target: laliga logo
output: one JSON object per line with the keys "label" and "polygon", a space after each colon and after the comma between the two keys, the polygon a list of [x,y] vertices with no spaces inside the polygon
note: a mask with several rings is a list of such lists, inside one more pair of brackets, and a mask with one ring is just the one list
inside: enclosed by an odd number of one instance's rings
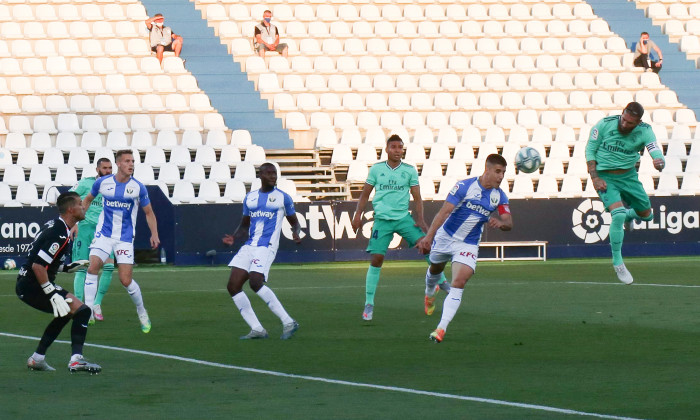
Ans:
{"label": "laliga logo", "polygon": [[605,208],[602,202],[597,200],[586,199],[574,210],[572,215],[573,231],[576,236],[588,243],[593,243],[604,240],[608,237],[611,220],[611,215],[605,212]]}

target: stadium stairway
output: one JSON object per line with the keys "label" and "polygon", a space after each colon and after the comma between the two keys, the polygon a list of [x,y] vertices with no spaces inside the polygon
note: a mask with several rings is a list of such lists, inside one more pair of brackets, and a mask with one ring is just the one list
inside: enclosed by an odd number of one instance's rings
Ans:
{"label": "stadium stairway", "polygon": [[700,116],[700,71],[695,66],[693,62],[687,59],[686,54],[680,50],[678,44],[670,42],[668,36],[663,33],[660,27],[653,25],[651,19],[646,17],[644,10],[636,9],[636,2],[625,0],[586,0],[593,9],[594,13],[608,22],[610,29],[624,39],[629,46],[638,41],[641,33],[645,31],[649,33],[650,37],[659,47],[663,53],[664,60],[663,69],[660,73],[660,77],[663,83],[677,93],[679,101],[694,111],[696,116]]}
{"label": "stadium stairway", "polygon": [[166,20],[166,25],[171,27],[175,33],[183,36],[184,44],[181,57],[186,60],[186,67],[196,78],[201,89],[209,96],[211,103],[223,117],[227,126],[231,129],[247,129],[251,134],[253,143],[268,149],[293,149],[293,143],[290,139],[288,131],[282,127],[282,121],[274,116],[274,112],[269,110],[267,101],[262,99],[245,73],[241,71],[240,65],[233,61],[226,48],[203,19],[200,11],[196,10],[193,3],[187,0],[141,0],[149,16],[159,13],[163,14]]}

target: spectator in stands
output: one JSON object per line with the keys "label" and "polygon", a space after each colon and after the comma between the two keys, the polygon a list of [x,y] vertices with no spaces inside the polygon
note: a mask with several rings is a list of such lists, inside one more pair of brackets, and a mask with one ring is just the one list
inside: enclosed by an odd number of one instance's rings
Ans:
{"label": "spectator in stands", "polygon": [[171,28],[164,25],[164,18],[162,14],[158,13],[151,18],[146,19],[145,23],[150,33],[149,36],[150,44],[152,51],[156,53],[158,60],[162,63],[164,51],[174,52],[175,56],[179,58],[183,44],[183,40],[182,36],[176,35]]}
{"label": "spectator in stands", "polygon": [[271,24],[272,12],[269,10],[265,10],[263,14],[263,19],[259,24],[255,26],[254,41],[255,48],[259,55],[264,58],[266,51],[275,51],[279,53],[284,57],[287,57],[288,51],[287,43],[280,43],[279,31],[275,25]]}
{"label": "spectator in stands", "polygon": [[[658,74],[662,67],[663,58],[660,48],[656,45],[654,41],[650,40],[649,34],[646,32],[641,32],[640,39],[636,46],[634,60],[634,65],[637,67],[644,67],[646,72],[649,69]],[[658,61],[651,61],[649,52],[652,48],[658,56]]]}

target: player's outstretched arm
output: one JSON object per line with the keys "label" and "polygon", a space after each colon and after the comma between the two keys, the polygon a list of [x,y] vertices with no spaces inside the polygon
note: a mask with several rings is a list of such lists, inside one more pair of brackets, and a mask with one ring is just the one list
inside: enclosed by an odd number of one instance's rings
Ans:
{"label": "player's outstretched arm", "polygon": [[237,238],[244,239],[247,234],[248,230],[250,226],[250,216],[243,216],[239,225],[236,229],[233,234],[225,234],[223,238],[222,237],[222,242],[228,246],[232,246]]}
{"label": "player's outstretched arm", "polygon": [[157,226],[157,222],[156,217],[153,211],[151,203],[143,207],[143,209],[146,216],[147,223],[149,227],[151,234],[150,242],[152,249],[156,249],[160,243]]}
{"label": "player's outstretched arm", "polygon": [[296,244],[300,244],[301,242],[300,234],[301,230],[301,227],[297,217],[295,213],[292,215],[286,216],[287,221],[289,222],[292,229],[292,238]]}
{"label": "player's outstretched arm", "polygon": [[373,190],[374,186],[370,184],[365,183],[357,204],[354,217],[352,223],[352,227],[355,232],[359,230],[362,225],[362,216],[372,190]]}
{"label": "player's outstretched arm", "polygon": [[419,227],[424,231],[422,232],[427,232],[428,226],[424,218],[424,208],[419,186],[415,185],[410,188],[410,192],[414,199],[414,203],[413,216],[416,223],[414,224]]}
{"label": "player's outstretched arm", "polygon": [[438,213],[434,218],[425,236],[423,237],[417,242],[416,247],[421,253],[425,254],[429,253],[435,235],[438,229],[442,226],[454,209],[455,205],[447,201],[446,200],[442,207]]}
{"label": "player's outstretched arm", "polygon": [[82,201],[82,206],[85,211],[87,211],[89,208],[91,203],[94,199],[95,197],[90,193],[88,193]]}

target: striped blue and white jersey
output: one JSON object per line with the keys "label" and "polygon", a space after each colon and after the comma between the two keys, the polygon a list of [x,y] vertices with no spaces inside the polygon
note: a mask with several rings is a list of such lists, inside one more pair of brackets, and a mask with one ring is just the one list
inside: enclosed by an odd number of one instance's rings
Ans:
{"label": "striped blue and white jersey", "polygon": [[107,237],[126,242],[133,242],[138,211],[139,206],[146,206],[150,204],[150,200],[146,188],[143,184],[132,177],[125,183],[121,183],[116,180],[115,175],[107,175],[96,180],[92,187],[90,194],[94,197],[101,193],[103,197],[103,210],[98,220],[96,231]]}
{"label": "striped blue and white jersey", "polygon": [[291,196],[276,188],[269,192],[263,192],[260,190],[253,191],[247,194],[243,203],[243,216],[249,216],[251,220],[249,231],[249,237],[245,245],[269,247],[276,249],[279,245],[280,235],[283,222],[285,216],[290,216],[295,214],[294,204]]}
{"label": "striped blue and white jersey", "polygon": [[446,198],[447,202],[456,205],[442,227],[447,234],[456,240],[469,244],[478,245],[481,239],[484,226],[493,212],[497,211],[501,214],[510,213],[508,199],[503,191],[499,188],[487,189],[483,188],[476,177],[457,182]]}

